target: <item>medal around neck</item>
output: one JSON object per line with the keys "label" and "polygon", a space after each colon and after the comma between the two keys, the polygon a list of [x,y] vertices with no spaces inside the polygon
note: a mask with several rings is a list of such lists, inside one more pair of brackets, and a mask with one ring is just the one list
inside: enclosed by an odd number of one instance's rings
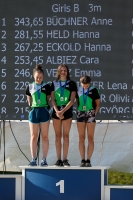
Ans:
{"label": "medal around neck", "polygon": [[83,110],[86,111],[86,106],[83,106]]}
{"label": "medal around neck", "polygon": [[63,88],[62,85],[61,81],[59,81],[60,85],[60,89],[61,93],[60,101],[64,101],[64,91],[66,87],[67,81],[66,79],[64,86]]}
{"label": "medal around neck", "polygon": [[60,97],[60,101],[64,101],[64,97]]}
{"label": "medal around neck", "polygon": [[41,102],[39,98],[37,102],[39,105]]}
{"label": "medal around neck", "polygon": [[84,87],[82,90],[83,96],[83,102],[84,106],[83,107],[83,111],[86,111],[86,105],[87,97],[89,93],[90,89],[90,88],[89,86],[85,95],[84,91]]}

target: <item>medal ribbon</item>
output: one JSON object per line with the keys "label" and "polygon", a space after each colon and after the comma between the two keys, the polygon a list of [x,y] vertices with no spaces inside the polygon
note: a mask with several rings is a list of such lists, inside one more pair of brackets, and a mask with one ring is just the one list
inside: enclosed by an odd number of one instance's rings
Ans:
{"label": "medal ribbon", "polygon": [[84,87],[82,91],[83,93],[83,102],[85,107],[86,105],[87,97],[89,93],[90,89],[90,86],[87,90],[86,95],[84,92]]}
{"label": "medal ribbon", "polygon": [[64,95],[64,91],[67,83],[67,81],[66,79],[64,86],[63,88],[60,80],[59,82],[60,82],[61,97],[65,96]]}
{"label": "medal ribbon", "polygon": [[38,89],[38,86],[35,82],[35,87],[37,92],[38,100],[39,102],[40,100],[41,90],[42,84],[40,85],[40,89]]}

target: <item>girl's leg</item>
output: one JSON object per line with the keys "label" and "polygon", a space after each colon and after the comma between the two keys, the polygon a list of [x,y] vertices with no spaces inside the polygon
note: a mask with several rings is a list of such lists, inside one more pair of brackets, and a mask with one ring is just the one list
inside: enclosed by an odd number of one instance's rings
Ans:
{"label": "girl's leg", "polygon": [[61,149],[62,145],[61,145],[62,131],[62,121],[57,119],[54,119],[53,117],[53,123],[55,134],[55,143],[57,156],[58,160],[61,160]]}
{"label": "girl's leg", "polygon": [[39,125],[38,124],[34,124],[30,122],[29,123],[31,137],[30,138],[30,146],[31,154],[32,158],[36,158],[36,153],[37,145],[38,131],[38,127]]}
{"label": "girl's leg", "polygon": [[40,123],[41,134],[42,140],[42,146],[43,158],[46,158],[48,153],[49,145],[49,141],[48,134],[50,121],[48,121],[44,123]]}
{"label": "girl's leg", "polygon": [[85,138],[86,124],[85,122],[77,122],[77,126],[79,135],[79,147],[80,155],[82,160],[85,160]]}
{"label": "girl's leg", "polygon": [[63,160],[66,160],[67,158],[69,146],[69,134],[71,126],[72,120],[73,119],[65,119],[67,120],[62,120],[63,130]]}
{"label": "girl's leg", "polygon": [[94,149],[94,135],[95,127],[96,123],[94,122],[90,123],[87,123],[87,128],[88,142],[87,156],[87,160],[88,158],[90,160],[92,156]]}

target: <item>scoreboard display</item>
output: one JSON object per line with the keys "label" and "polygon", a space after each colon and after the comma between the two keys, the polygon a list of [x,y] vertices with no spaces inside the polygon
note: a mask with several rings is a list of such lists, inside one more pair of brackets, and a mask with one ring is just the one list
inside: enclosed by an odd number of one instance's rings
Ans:
{"label": "scoreboard display", "polygon": [[[133,1],[129,0],[110,0],[106,1],[98,0],[86,0],[84,1],[78,0],[0,0],[0,7],[0,78],[0,120],[28,120],[28,105],[25,93],[25,88],[29,83],[34,81],[33,76],[33,70],[36,64],[42,65],[44,70],[44,82],[54,81],[58,65],[63,63],[69,66],[72,81],[73,80],[80,86],[79,80],[81,76],[86,75],[90,76],[92,80],[92,84],[100,90],[101,99],[101,103],[97,118],[99,120],[133,120],[133,10]],[[76,119],[76,102],[73,109],[74,119]]]}

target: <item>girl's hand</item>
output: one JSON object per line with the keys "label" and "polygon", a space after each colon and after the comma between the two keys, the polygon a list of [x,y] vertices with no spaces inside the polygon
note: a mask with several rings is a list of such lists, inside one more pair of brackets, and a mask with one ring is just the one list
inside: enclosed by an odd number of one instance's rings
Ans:
{"label": "girl's hand", "polygon": [[57,117],[61,119],[63,119],[64,118],[63,113],[62,111],[57,111],[56,114]]}

